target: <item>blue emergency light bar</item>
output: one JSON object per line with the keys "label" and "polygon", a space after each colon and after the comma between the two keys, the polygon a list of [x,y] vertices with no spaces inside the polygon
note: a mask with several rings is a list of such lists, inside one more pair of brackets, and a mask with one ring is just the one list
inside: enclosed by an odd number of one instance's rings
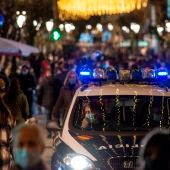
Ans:
{"label": "blue emergency light bar", "polygon": [[81,71],[80,74],[82,76],[90,76],[92,74],[88,71]]}
{"label": "blue emergency light bar", "polygon": [[168,72],[166,71],[160,71],[156,74],[159,76],[168,76]]}
{"label": "blue emergency light bar", "polygon": [[[129,70],[128,74],[127,71],[128,70],[119,70],[119,74],[118,71],[114,68],[110,68],[106,70],[99,68],[94,69],[90,69],[87,67],[85,68],[83,68],[79,73],[81,81],[87,82],[94,81],[101,81],[106,80],[115,82],[116,81],[124,81],[124,80],[128,82],[133,81],[137,82],[137,81],[141,82],[140,81],[156,82],[161,80],[166,81],[168,80],[168,71],[165,67],[165,69],[156,69],[158,70],[150,69],[137,69]],[[127,76],[128,78],[128,79],[126,78]]]}

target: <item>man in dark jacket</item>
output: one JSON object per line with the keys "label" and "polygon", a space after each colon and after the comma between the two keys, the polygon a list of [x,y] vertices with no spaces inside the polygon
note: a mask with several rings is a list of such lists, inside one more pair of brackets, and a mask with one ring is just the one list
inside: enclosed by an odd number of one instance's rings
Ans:
{"label": "man in dark jacket", "polygon": [[38,94],[38,103],[41,107],[41,111],[45,114],[47,115],[47,119],[50,120],[51,118],[51,114],[53,107],[56,102],[57,98],[58,98],[60,89],[62,85],[62,84],[58,79],[53,77],[51,71],[52,70],[48,70],[46,77],[44,77],[39,85]]}
{"label": "man in dark jacket", "polygon": [[21,88],[24,93],[27,97],[29,105],[30,114],[29,117],[32,117],[32,113],[33,97],[33,92],[36,86],[35,80],[34,76],[30,73],[30,70],[28,66],[24,65],[21,70],[21,72],[18,77],[18,78],[20,82]]}

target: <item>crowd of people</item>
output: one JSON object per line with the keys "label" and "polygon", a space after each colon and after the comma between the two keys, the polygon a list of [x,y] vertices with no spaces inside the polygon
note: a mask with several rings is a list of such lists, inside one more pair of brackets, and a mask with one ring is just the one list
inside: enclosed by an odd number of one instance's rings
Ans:
{"label": "crowd of people", "polygon": [[[127,50],[117,50],[113,49],[111,54],[94,49],[85,52],[81,49],[78,49],[68,56],[61,52],[56,52],[48,53],[45,58],[42,54],[31,55],[29,58],[24,58],[16,56],[9,56],[1,55],[0,58],[0,135],[0,169],[5,170],[14,169],[25,170],[23,169],[32,170],[46,170],[46,168],[41,160],[40,156],[44,148],[44,144],[38,128],[34,125],[25,125],[25,121],[33,116],[35,109],[34,102],[38,105],[38,110],[39,114],[45,114],[47,117],[47,124],[50,120],[54,120],[61,125],[66,112],[76,90],[81,84],[81,83],[77,75],[82,66],[105,68],[113,67],[118,70],[122,69],[143,68],[166,68],[170,70],[170,53],[168,50],[155,54],[148,50],[145,56],[141,54],[135,57],[129,55]],[[150,154],[150,160],[152,157],[151,149],[146,150],[146,155],[143,151],[143,162],[150,164],[142,169],[149,170],[153,169],[148,160],[148,154]],[[82,127],[88,126],[86,120],[83,121]],[[163,151],[161,156],[166,156]],[[13,165],[11,160],[16,161]],[[14,130],[13,135],[11,134],[13,128]],[[170,170],[170,166],[168,163],[167,165]],[[158,147],[157,142],[155,147]],[[153,142],[157,141],[155,138]],[[157,156],[156,160],[160,158]]]}

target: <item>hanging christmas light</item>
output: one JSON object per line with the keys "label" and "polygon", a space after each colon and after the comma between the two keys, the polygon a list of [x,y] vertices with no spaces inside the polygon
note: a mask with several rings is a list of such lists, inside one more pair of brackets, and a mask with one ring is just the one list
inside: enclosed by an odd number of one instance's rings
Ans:
{"label": "hanging christmas light", "polygon": [[100,0],[58,0],[58,4],[57,2],[59,12],[59,16],[61,20],[65,20],[70,19],[74,20],[83,19],[88,19],[92,16],[111,15],[116,14],[129,13],[135,10],[138,10],[147,6],[148,2],[148,0],[108,0],[106,1]]}
{"label": "hanging christmas light", "polygon": [[147,121],[147,126],[150,127],[150,121],[151,115],[151,111],[153,104],[154,97],[152,96],[151,95],[148,108]]}
{"label": "hanging christmas light", "polygon": [[102,112],[102,116],[104,124],[103,125],[103,131],[105,131],[106,122],[105,119],[105,113],[103,100],[102,95],[102,91],[101,89],[99,98],[100,108]]}
{"label": "hanging christmas light", "polygon": [[169,127],[170,123],[170,98],[168,98],[167,101],[167,105],[168,117],[168,126],[170,130],[170,125]]}
{"label": "hanging christmas light", "polygon": [[135,127],[136,121],[136,108],[138,99],[137,98],[137,93],[138,92],[134,91],[135,94],[133,98],[133,104],[132,108],[133,118],[133,127]]}
{"label": "hanging christmas light", "polygon": [[119,89],[116,89],[116,101],[115,106],[117,110],[117,123],[118,131],[120,131],[120,124],[121,122],[120,123],[121,119],[120,121],[121,116],[120,113],[121,115],[120,110],[120,102],[119,93]]}
{"label": "hanging christmas light", "polygon": [[163,121],[164,117],[164,101],[165,97],[163,93],[162,100],[162,105],[161,109],[162,107],[161,114],[160,127],[161,129]]}

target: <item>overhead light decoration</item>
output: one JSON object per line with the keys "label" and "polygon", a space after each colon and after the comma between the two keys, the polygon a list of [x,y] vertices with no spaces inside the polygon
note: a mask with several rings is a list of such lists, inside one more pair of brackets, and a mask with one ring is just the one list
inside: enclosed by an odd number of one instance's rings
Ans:
{"label": "overhead light decoration", "polygon": [[70,19],[75,20],[84,19],[88,19],[92,16],[111,15],[116,14],[129,13],[135,10],[139,10],[139,9],[147,7],[148,1],[149,0],[108,0],[106,1],[100,0],[58,0],[57,4],[58,6],[60,20],[66,20]]}

